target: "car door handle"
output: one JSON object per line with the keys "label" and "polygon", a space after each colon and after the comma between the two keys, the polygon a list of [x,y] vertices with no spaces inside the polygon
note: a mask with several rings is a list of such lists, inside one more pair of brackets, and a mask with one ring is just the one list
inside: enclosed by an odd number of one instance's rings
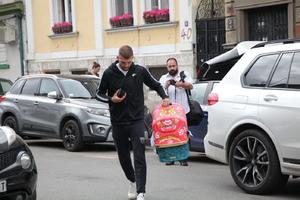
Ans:
{"label": "car door handle", "polygon": [[18,99],[14,99],[13,101],[14,103],[18,103]]}
{"label": "car door handle", "polygon": [[34,104],[35,105],[39,105],[39,102],[35,101]]}
{"label": "car door handle", "polygon": [[264,97],[264,100],[268,102],[275,101],[279,100],[278,99],[278,97],[274,95],[268,95]]}

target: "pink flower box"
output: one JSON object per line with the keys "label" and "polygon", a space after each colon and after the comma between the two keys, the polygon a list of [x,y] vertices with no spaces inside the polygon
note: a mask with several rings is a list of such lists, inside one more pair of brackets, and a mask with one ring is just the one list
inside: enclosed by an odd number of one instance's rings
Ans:
{"label": "pink flower box", "polygon": [[169,9],[159,9],[161,10],[156,10],[146,11],[143,13],[143,17],[145,21],[145,23],[151,23],[168,22],[170,20],[169,15]]}
{"label": "pink flower box", "polygon": [[72,23],[68,22],[57,22],[59,23],[55,23],[52,27],[52,29],[53,33],[58,34],[63,33],[67,33],[72,32]]}
{"label": "pink flower box", "polygon": [[128,13],[123,14],[125,15],[112,17],[110,19],[110,23],[113,28],[121,27],[132,26],[133,26],[133,16],[130,14]]}

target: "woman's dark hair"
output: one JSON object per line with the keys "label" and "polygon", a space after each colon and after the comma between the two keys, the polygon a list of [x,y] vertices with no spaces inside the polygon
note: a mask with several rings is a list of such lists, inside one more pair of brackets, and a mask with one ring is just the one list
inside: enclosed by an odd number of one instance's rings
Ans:
{"label": "woman's dark hair", "polygon": [[93,69],[98,68],[99,67],[100,69],[100,64],[96,62],[93,62],[92,70]]}

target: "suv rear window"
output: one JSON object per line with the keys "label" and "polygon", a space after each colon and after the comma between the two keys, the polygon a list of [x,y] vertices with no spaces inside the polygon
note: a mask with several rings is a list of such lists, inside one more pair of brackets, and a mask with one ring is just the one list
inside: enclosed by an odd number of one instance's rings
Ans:
{"label": "suv rear window", "polygon": [[286,53],[281,56],[280,61],[279,61],[273,76],[270,83],[269,87],[278,88],[286,88],[287,86],[288,78],[291,64],[293,56],[293,53]]}
{"label": "suv rear window", "polygon": [[268,80],[270,74],[274,66],[279,55],[278,54],[274,54],[272,55],[268,55],[259,57],[251,67],[249,71],[245,74],[245,78],[244,81],[245,85],[249,86],[258,87],[265,87],[266,84]]}

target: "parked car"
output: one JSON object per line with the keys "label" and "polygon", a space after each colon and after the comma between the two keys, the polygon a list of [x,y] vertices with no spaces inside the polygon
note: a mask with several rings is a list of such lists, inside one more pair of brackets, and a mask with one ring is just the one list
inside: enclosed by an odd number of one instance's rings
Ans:
{"label": "parked car", "polygon": [[204,117],[203,118],[199,124],[191,126],[189,126],[189,131],[191,132],[190,143],[190,150],[192,151],[201,152],[205,152],[204,145],[204,138],[207,132],[207,119],[208,115],[207,108],[207,103],[208,95],[212,90],[219,82],[220,81],[213,80],[211,81],[197,81],[197,82],[193,84],[193,88],[191,91],[191,98],[194,100],[198,101],[204,113]]}
{"label": "parked car", "polygon": [[204,138],[207,132],[207,121],[208,117],[207,104],[208,96],[212,90],[223,78],[231,68],[241,57],[245,52],[261,42],[262,41],[246,41],[239,43],[236,47],[229,51],[222,54],[203,63],[200,69],[202,74],[199,80],[194,83],[191,92],[191,98],[199,102],[204,113],[204,117],[201,122],[197,125],[193,126],[189,126],[192,136],[190,138],[190,151],[205,152],[204,143]]}
{"label": "parked car", "polygon": [[6,125],[14,129],[18,134],[23,135],[39,137],[50,137],[62,139],[64,147],[69,151],[79,151],[83,147],[85,143],[112,141],[110,117],[108,105],[93,99],[89,92],[80,82],[73,79],[61,77],[54,75],[43,74],[39,75],[33,75],[25,76],[17,80],[12,87],[1,100],[0,105],[0,121],[2,125]]}
{"label": "parked car", "polygon": [[0,78],[0,98],[9,90],[12,85],[12,82],[10,80],[6,79]]}
{"label": "parked car", "polygon": [[284,41],[277,41],[260,44],[246,52],[244,56],[236,63],[210,95],[208,101],[208,132],[205,138],[205,151],[207,156],[225,163],[229,163],[231,174],[236,184],[242,189],[248,193],[257,194],[263,194],[276,191],[285,185],[290,175],[295,177],[300,175],[300,136],[299,132],[300,126],[300,45],[299,41],[289,40]]}
{"label": "parked car", "polygon": [[37,169],[32,153],[27,145],[11,128],[2,126],[0,129],[0,199],[6,200],[13,199],[19,199],[36,200]]}

